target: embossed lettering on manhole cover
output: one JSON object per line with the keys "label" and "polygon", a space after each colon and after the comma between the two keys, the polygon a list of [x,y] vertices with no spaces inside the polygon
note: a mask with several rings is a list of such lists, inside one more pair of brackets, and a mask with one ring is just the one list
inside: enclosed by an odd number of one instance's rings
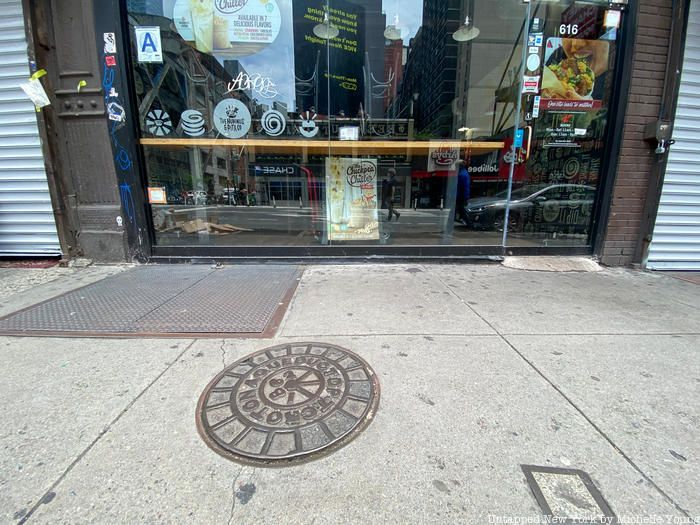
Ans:
{"label": "embossed lettering on manhole cover", "polygon": [[349,350],[337,346],[319,343],[295,343],[265,349],[252,354],[228,367],[211,382],[200,397],[196,414],[198,430],[205,442],[219,454],[239,462],[273,466],[306,461],[331,452],[344,445],[368,425],[375,413],[379,400],[379,383],[373,371],[364,360]]}

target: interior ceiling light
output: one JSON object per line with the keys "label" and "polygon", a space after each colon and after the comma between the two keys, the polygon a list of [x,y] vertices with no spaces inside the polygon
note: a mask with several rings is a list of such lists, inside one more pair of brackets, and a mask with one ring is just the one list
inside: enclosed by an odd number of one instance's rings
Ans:
{"label": "interior ceiling light", "polygon": [[339,34],[339,29],[335,26],[330,23],[328,11],[325,9],[324,14],[323,22],[322,22],[313,27],[313,33],[318,37],[326,40],[330,40],[337,37]]}
{"label": "interior ceiling light", "polygon": [[453,39],[458,42],[465,42],[470,41],[478,37],[480,33],[479,29],[471,25],[469,16],[467,16],[464,23],[453,35]]}
{"label": "interior ceiling light", "polygon": [[394,23],[386,27],[384,34],[385,39],[392,41],[401,40],[401,31],[399,27],[399,17],[397,13],[394,19]]}

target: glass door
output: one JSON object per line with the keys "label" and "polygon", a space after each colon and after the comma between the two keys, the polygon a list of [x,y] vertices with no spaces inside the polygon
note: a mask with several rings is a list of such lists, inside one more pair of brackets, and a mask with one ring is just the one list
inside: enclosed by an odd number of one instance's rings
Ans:
{"label": "glass door", "polygon": [[591,237],[596,199],[599,195],[606,153],[606,139],[619,57],[622,16],[621,8],[600,0],[535,1],[530,5],[528,43],[523,58],[525,65],[520,117],[526,143],[518,152],[509,207],[507,246],[530,247],[553,246],[589,246]]}
{"label": "glass door", "polygon": [[422,246],[448,245],[501,246],[503,241],[508,184],[521,85],[520,67],[527,6],[519,0],[328,0],[330,19],[339,32],[329,44],[330,155],[326,162],[329,235],[332,244],[355,245]]}

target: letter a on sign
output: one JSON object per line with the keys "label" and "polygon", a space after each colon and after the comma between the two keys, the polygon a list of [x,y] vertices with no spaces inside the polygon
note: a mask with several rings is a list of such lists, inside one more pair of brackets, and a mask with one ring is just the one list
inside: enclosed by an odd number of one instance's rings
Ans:
{"label": "letter a on sign", "polygon": [[138,62],[143,63],[150,63],[154,62],[163,63],[160,28],[161,27],[155,26],[153,27],[134,27],[136,37],[138,56]]}

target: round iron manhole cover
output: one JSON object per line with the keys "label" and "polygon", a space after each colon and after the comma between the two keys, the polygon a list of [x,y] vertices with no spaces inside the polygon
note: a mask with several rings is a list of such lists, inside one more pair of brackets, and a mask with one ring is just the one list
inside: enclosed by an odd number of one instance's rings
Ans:
{"label": "round iron manhole cover", "polygon": [[364,360],[349,350],[333,345],[318,343],[294,343],[265,349],[252,354],[234,363],[214,378],[201,395],[196,414],[198,431],[207,445],[223,456],[238,462],[271,466],[307,461],[336,450],[348,442],[367,426],[376,412],[379,400],[379,383],[373,371]]}

